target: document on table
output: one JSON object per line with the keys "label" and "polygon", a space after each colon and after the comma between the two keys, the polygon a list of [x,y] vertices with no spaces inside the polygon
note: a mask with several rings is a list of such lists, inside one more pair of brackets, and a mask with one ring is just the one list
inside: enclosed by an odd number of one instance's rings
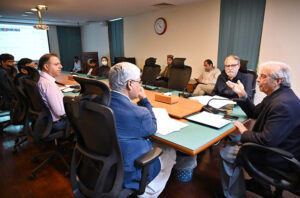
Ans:
{"label": "document on table", "polygon": [[157,130],[156,132],[163,135],[166,135],[172,132],[177,131],[189,125],[187,125],[187,124],[170,118],[165,108],[153,108],[153,111],[155,115],[157,122]]}
{"label": "document on table", "polygon": [[223,118],[223,115],[219,115],[211,113],[204,111],[190,116],[184,117],[188,120],[202,124],[214,127],[214,128],[218,128],[218,129],[230,123],[232,121],[227,120]]}
{"label": "document on table", "polygon": [[66,87],[65,88],[60,90],[63,92],[70,92],[74,90],[74,88]]}
{"label": "document on table", "polygon": [[211,106],[218,109],[226,105],[231,104],[235,105],[237,103],[233,101],[224,97],[218,96],[211,96],[205,95],[203,96],[198,96],[190,97],[189,99],[197,100],[199,102],[204,105],[208,105],[207,104],[209,101],[209,106]]}

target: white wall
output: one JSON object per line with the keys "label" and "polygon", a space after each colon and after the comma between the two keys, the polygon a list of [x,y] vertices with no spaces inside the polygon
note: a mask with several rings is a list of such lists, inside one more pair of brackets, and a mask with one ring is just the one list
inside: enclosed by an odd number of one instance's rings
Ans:
{"label": "white wall", "polygon": [[[259,59],[260,63],[267,61],[281,61],[286,63],[290,65],[292,69],[292,89],[294,90],[298,97],[300,97],[300,55],[299,51],[300,43],[300,0],[267,0],[266,5],[263,29]],[[259,101],[264,95],[259,92],[257,100]]]}
{"label": "white wall", "polygon": [[98,57],[100,62],[102,56],[107,56],[110,60],[109,51],[108,28],[106,24],[104,23],[91,23],[89,24],[81,27],[82,50],[84,52],[98,52]]}
{"label": "white wall", "polygon": [[56,26],[52,25],[51,25],[49,30],[48,31],[49,45],[50,53],[54,53],[58,55],[59,58],[60,56],[60,54],[58,42],[57,31]]}
{"label": "white wall", "polygon": [[[158,11],[135,16],[125,17],[124,20],[124,52],[126,57],[136,57],[138,66],[142,69],[146,58],[151,57],[157,58],[157,64],[161,65],[163,69],[166,65],[167,54],[171,54],[177,57],[186,57],[186,65],[192,66],[192,76],[197,78],[203,68],[203,61],[208,58],[212,59],[213,63],[217,63],[219,25],[220,9],[220,0],[206,0],[206,1],[164,9]],[[164,17],[167,22],[167,31],[162,35],[157,35],[154,31],[154,22],[159,17]]]}

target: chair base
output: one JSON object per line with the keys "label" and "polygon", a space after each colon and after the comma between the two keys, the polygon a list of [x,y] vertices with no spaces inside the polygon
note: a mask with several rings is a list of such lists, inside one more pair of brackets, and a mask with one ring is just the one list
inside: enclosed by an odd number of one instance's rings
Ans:
{"label": "chair base", "polygon": [[47,157],[47,159],[46,159],[33,170],[31,174],[28,178],[32,180],[36,178],[36,174],[46,165],[50,163],[54,158],[59,158],[60,160],[63,164],[67,170],[65,173],[65,176],[69,176],[70,166],[66,161],[63,156],[63,152],[62,148],[55,147],[55,150],[52,152],[43,153],[35,155],[32,159],[33,162],[38,162],[39,158],[42,157]]}

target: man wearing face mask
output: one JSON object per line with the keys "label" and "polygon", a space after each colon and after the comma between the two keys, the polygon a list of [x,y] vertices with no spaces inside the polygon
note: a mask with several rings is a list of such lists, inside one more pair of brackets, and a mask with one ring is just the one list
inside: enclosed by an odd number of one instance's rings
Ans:
{"label": "man wearing face mask", "polygon": [[215,86],[213,90],[212,95],[217,95],[229,98],[238,98],[238,95],[230,88],[226,85],[226,82],[229,81],[236,83],[239,81],[243,84],[248,97],[252,100],[252,83],[251,76],[248,74],[243,73],[239,72],[240,64],[240,60],[238,56],[233,55],[229,55],[225,60],[224,65],[225,63],[225,70],[222,71],[218,78]]}
{"label": "man wearing face mask", "polygon": [[110,72],[110,67],[108,65],[108,58],[105,56],[104,55],[101,59],[101,62],[102,64],[99,69],[98,75],[99,77],[108,78],[109,70]]}

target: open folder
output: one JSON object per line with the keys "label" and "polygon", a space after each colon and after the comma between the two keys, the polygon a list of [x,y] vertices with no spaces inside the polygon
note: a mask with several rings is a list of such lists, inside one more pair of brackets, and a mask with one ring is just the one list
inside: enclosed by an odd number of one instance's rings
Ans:
{"label": "open folder", "polygon": [[202,112],[185,117],[185,119],[186,119],[190,121],[202,124],[213,127],[218,129],[221,128],[226,125],[230,123],[231,121],[228,120],[223,118],[223,115],[220,115],[211,113],[204,111]]}

